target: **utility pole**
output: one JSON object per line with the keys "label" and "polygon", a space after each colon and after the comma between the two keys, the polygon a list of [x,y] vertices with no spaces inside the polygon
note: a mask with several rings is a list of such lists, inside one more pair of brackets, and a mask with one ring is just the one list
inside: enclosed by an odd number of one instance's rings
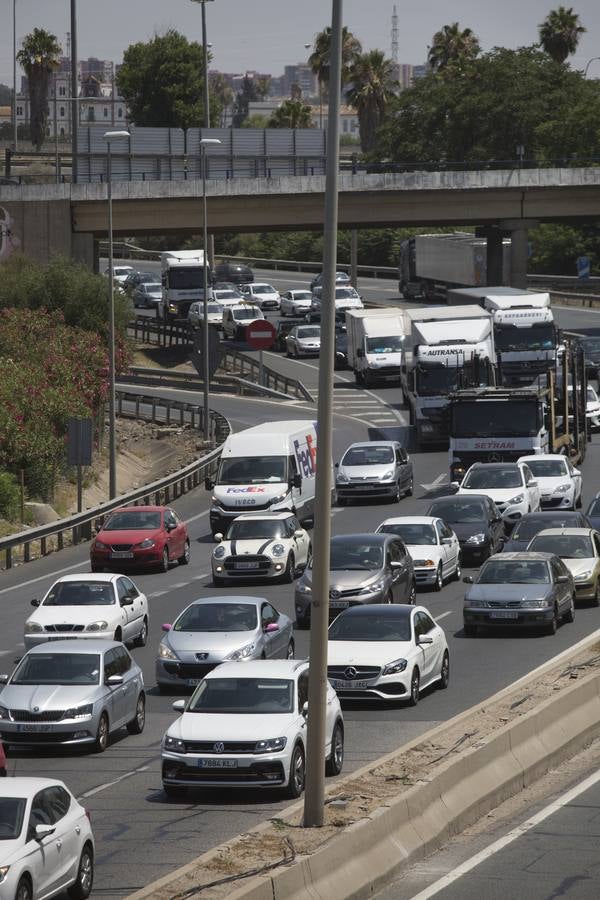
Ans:
{"label": "utility pole", "polygon": [[72,183],[77,183],[78,169],[78,131],[79,119],[78,96],[78,73],[77,40],[76,0],[70,0],[70,11],[71,29],[70,33],[71,81],[71,130],[72,174]]}

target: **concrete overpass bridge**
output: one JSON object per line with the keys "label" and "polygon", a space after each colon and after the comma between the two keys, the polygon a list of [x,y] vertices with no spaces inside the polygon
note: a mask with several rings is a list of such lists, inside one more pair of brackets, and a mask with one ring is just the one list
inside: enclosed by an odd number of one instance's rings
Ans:
{"label": "concrete overpass bridge", "polygon": [[[540,222],[582,223],[600,219],[600,168],[564,168],[363,174],[343,174],[339,180],[339,223],[344,228],[481,225],[488,236],[488,272],[494,273],[499,262],[503,234],[513,236],[513,284],[522,284],[526,269],[528,228]],[[19,247],[27,254],[43,260],[58,252],[94,264],[94,243],[107,235],[107,184],[97,184],[21,185],[0,187],[0,225],[3,231],[0,257]],[[316,229],[323,227],[325,176],[288,176],[269,179],[208,179],[209,228],[212,233]],[[199,233],[202,221],[202,184],[200,180],[179,181],[137,181],[113,183],[114,236]]]}

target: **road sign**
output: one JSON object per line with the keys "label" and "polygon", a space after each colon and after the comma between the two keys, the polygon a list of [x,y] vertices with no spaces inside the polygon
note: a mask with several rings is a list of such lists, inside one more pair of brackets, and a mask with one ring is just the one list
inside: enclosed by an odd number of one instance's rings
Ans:
{"label": "road sign", "polygon": [[91,418],[82,419],[74,418],[67,419],[67,464],[70,466],[90,466],[92,462],[93,423]]}
{"label": "road sign", "polygon": [[276,337],[276,329],[270,321],[262,319],[253,321],[245,328],[245,338],[247,343],[252,349],[259,350],[268,349],[274,344]]}
{"label": "road sign", "polygon": [[[222,354],[222,350],[218,330],[214,327],[209,326],[209,376],[212,377],[220,365]],[[204,369],[203,356],[204,350],[203,327],[203,323],[200,321],[200,328],[194,332],[193,346],[193,350],[190,358],[200,376],[204,378]]]}
{"label": "road sign", "polygon": [[590,275],[590,261],[588,256],[581,256],[577,258],[577,275],[580,280],[585,280],[589,279]]}

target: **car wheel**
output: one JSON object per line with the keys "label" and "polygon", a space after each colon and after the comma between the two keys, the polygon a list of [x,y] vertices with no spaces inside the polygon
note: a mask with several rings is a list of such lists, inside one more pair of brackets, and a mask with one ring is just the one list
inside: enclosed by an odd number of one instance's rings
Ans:
{"label": "car wheel", "polygon": [[433,586],[433,590],[437,592],[441,591],[443,587],[444,583],[443,574],[442,564],[439,563],[436,574],[436,578]]}
{"label": "car wheel", "polygon": [[32,887],[30,880],[24,876],[19,881],[15,895],[15,900],[32,900],[33,896]]}
{"label": "car wheel", "polygon": [[168,572],[169,568],[169,558],[168,547],[164,547],[161,562],[159,566],[160,571],[164,573]]}
{"label": "car wheel", "polygon": [[411,585],[409,596],[407,601],[409,605],[415,605],[416,603],[417,592],[416,589],[416,583],[413,581]]}
{"label": "car wheel", "polygon": [[440,674],[440,679],[438,685],[439,689],[447,689],[449,683],[450,671],[449,654],[446,650],[443,657],[442,664]]}
{"label": "car wheel", "polygon": [[294,657],[295,649],[295,645],[293,640],[294,639],[290,640],[287,647],[286,656],[287,659],[293,659]]}
{"label": "car wheel", "polygon": [[413,495],[414,487],[414,480],[412,475],[408,486],[406,492],[406,496],[411,496]]}
{"label": "car wheel", "polygon": [[553,610],[553,615],[551,621],[547,623],[544,628],[543,633],[547,635],[555,635],[557,631],[558,627],[558,618],[556,605]]}
{"label": "car wheel", "polygon": [[145,696],[143,692],[139,694],[137,701],[135,717],[131,721],[127,723],[127,729],[130,734],[140,734],[144,731],[146,713],[145,712]]}
{"label": "car wheel", "polygon": [[294,579],[295,573],[295,559],[294,554],[290,551],[286,565],[285,570],[282,576],[282,581],[285,583],[292,583]]}
{"label": "car wheel", "polygon": [[332,737],[331,746],[331,751],[330,755],[326,761],[326,775],[329,777],[338,776],[342,771],[344,758],[344,734],[343,727],[339,721],[335,725]]}
{"label": "car wheel", "polygon": [[460,581],[462,574],[462,565],[460,555],[460,553],[457,557],[456,569],[455,570],[454,576],[456,581]]}
{"label": "car wheel", "polygon": [[144,617],[141,630],[134,642],[134,646],[138,647],[142,647],[146,646],[148,634],[148,622],[146,617]]}
{"label": "car wheel", "polygon": [[180,566],[183,565],[187,565],[190,561],[190,555],[191,555],[189,538],[187,539],[184,547],[184,552],[182,556],[178,558],[178,562]]}
{"label": "car wheel", "polygon": [[296,799],[300,797],[304,791],[305,775],[305,762],[304,751],[300,745],[296,745],[293,752],[290,765],[290,771],[289,780],[287,788],[287,794],[289,798]]}
{"label": "car wheel", "polygon": [[410,694],[409,705],[414,707],[418,705],[420,693],[420,674],[418,668],[415,667],[412,673],[410,685]]}
{"label": "car wheel", "polygon": [[394,493],[390,498],[391,503],[399,503],[401,498],[401,492],[399,484],[397,482]]}
{"label": "car wheel", "polygon": [[463,631],[466,637],[473,637],[476,635],[477,629],[476,625],[464,623],[463,626]]}
{"label": "car wheel", "polygon": [[574,600],[572,596],[571,598],[570,605],[568,610],[563,616],[563,622],[569,624],[574,623],[574,612],[575,614],[574,605]]}
{"label": "car wheel", "polygon": [[93,746],[94,752],[101,753],[105,751],[108,745],[109,735],[109,721],[106,712],[102,712]]}
{"label": "car wheel", "polygon": [[76,880],[72,886],[68,888],[68,896],[74,900],[87,900],[91,893],[94,879],[94,864],[93,851],[90,845],[86,843],[81,853]]}

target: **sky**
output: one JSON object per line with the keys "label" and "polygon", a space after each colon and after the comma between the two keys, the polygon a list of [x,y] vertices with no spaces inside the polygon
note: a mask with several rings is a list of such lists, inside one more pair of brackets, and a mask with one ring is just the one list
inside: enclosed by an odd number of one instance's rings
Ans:
{"label": "sky", "polygon": [[[282,74],[284,65],[305,61],[309,52],[304,45],[313,41],[315,34],[331,23],[331,4],[326,0],[213,0],[206,4],[208,42],[212,44],[212,68],[225,72],[241,72],[252,70],[276,76]],[[478,37],[484,51],[498,45],[513,48],[536,42],[537,27],[551,9],[559,6],[559,0],[452,0],[397,0],[399,62],[417,64],[425,61],[432,35],[444,25],[458,20],[462,28],[470,27]],[[155,32],[162,33],[171,27],[179,30],[191,40],[201,40],[201,9],[199,3],[183,0],[77,0],[79,58],[93,56],[120,62],[124,50],[129,44],[150,39]],[[66,53],[66,34],[70,26],[70,0],[0,0],[0,82],[12,85],[12,14],[14,1],[17,9],[17,49],[22,38],[36,26],[54,32]],[[343,0],[343,22],[361,42],[365,50],[379,48],[391,56],[391,25],[394,0]],[[571,63],[583,69],[590,58],[600,54],[600,2],[596,0],[561,0],[565,6],[571,3],[587,30]],[[600,60],[590,64],[589,76],[600,77]]]}

